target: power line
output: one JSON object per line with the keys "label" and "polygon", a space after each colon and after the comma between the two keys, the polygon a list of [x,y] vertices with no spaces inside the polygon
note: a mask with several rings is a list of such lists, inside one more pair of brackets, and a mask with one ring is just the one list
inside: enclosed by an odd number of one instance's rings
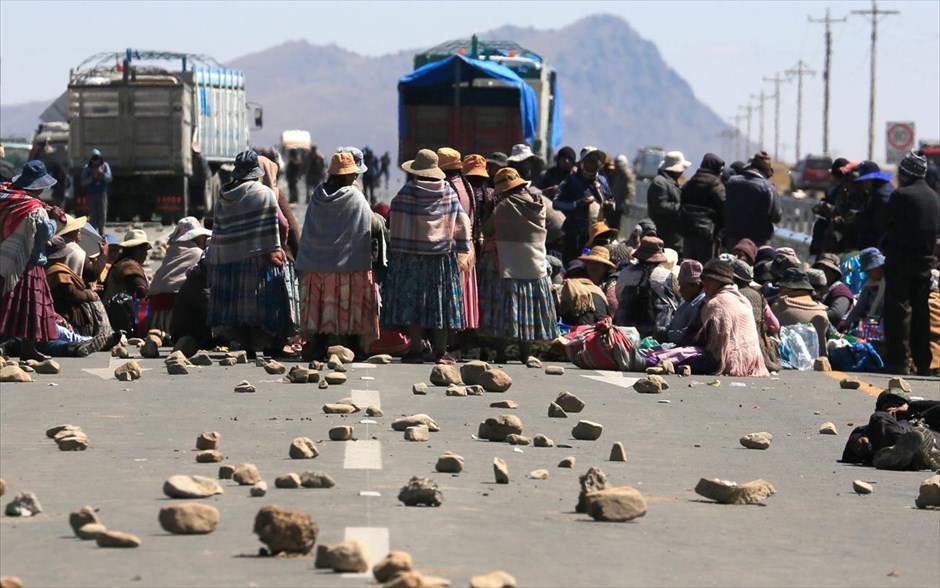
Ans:
{"label": "power line", "polygon": [[752,112],[757,109],[757,107],[749,103],[747,105],[739,106],[739,110],[746,111],[747,130],[745,137],[744,148],[745,156],[747,156],[750,150],[752,131]]}
{"label": "power line", "polygon": [[760,95],[751,95],[750,99],[759,101],[759,150],[764,151],[765,149],[765,131],[764,133],[765,125],[764,123],[765,119],[765,102],[770,96],[766,95],[762,89]]}
{"label": "power line", "polygon": [[825,19],[819,19],[808,17],[810,23],[825,23],[825,65],[823,74],[824,84],[823,134],[823,150],[824,154],[829,154],[829,126],[830,98],[831,65],[832,47],[832,39],[831,24],[835,22],[846,22],[848,18],[835,19],[831,18],[829,9],[827,7]]}
{"label": "power line", "polygon": [[787,78],[782,78],[779,73],[772,78],[764,77],[763,81],[774,83],[775,89],[773,96],[775,107],[774,138],[774,153],[773,157],[775,161],[780,161],[779,157],[780,137],[780,84],[789,81]]}
{"label": "power line", "polygon": [[853,10],[850,14],[864,16],[870,19],[872,24],[871,35],[870,68],[870,89],[869,112],[869,126],[868,159],[873,160],[875,136],[876,96],[876,75],[877,37],[877,26],[879,21],[879,17],[900,14],[900,11],[894,10],[880,10],[878,9],[876,0],[872,0],[872,8],[869,10]]}
{"label": "power line", "polygon": [[795,162],[799,162],[802,156],[801,146],[802,124],[802,110],[803,78],[804,75],[815,75],[815,71],[806,68],[806,63],[801,60],[797,64],[795,68],[790,69],[785,72],[790,78],[797,77],[797,112],[795,149],[796,155]]}

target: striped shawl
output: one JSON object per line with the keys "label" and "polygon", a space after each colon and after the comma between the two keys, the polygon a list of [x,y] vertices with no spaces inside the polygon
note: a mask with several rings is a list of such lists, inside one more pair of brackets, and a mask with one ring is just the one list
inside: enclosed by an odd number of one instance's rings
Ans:
{"label": "striped shawl", "polygon": [[390,251],[422,255],[440,255],[454,252],[465,253],[470,251],[471,227],[469,217],[460,204],[458,196],[451,186],[442,180],[438,181],[415,180],[405,184],[391,202],[389,217],[391,240]]}
{"label": "striped shawl", "polygon": [[206,262],[210,265],[228,264],[271,253],[280,247],[277,197],[271,189],[256,181],[248,181],[223,190],[214,208],[214,222],[211,243],[206,254]]}

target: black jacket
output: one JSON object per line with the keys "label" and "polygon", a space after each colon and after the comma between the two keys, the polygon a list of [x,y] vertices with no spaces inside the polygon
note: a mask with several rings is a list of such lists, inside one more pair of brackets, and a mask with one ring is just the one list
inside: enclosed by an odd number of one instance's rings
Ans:
{"label": "black jacket", "polygon": [[929,187],[924,179],[919,179],[911,184],[897,189],[893,192],[883,210],[884,234],[882,244],[882,251],[889,260],[923,260],[932,257],[935,242],[940,232],[940,196]]}
{"label": "black jacket", "polygon": [[681,238],[678,233],[679,208],[681,197],[681,189],[677,181],[662,170],[653,180],[647,191],[648,216],[653,220],[657,229],[657,236],[664,241],[664,246],[681,251]]}
{"label": "black jacket", "polygon": [[782,215],[782,207],[780,198],[771,182],[757,170],[746,169],[743,174],[730,178],[726,187],[725,230],[725,244],[730,248],[744,238],[749,238],[759,247],[769,243],[774,233],[774,224],[780,222]]}
{"label": "black jacket", "polygon": [[707,154],[703,160],[702,165],[687,183],[682,187],[679,214],[679,232],[686,237],[712,238],[716,232],[722,228],[724,223],[725,195],[725,187],[721,180],[720,176],[724,161],[712,154]]}

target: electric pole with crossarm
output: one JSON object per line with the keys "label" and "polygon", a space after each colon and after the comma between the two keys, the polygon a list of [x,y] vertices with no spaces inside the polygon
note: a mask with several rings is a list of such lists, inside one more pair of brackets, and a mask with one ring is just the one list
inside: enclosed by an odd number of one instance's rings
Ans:
{"label": "electric pole with crossarm", "polygon": [[785,72],[789,77],[797,77],[797,99],[796,132],[795,149],[796,155],[795,162],[799,162],[802,156],[802,146],[801,142],[802,128],[802,110],[803,78],[804,75],[815,75],[815,71],[806,68],[806,63],[800,60],[794,68],[790,69]]}
{"label": "electric pole with crossarm", "polygon": [[823,75],[824,83],[823,129],[823,153],[829,155],[829,123],[830,101],[831,64],[832,48],[832,44],[831,23],[847,21],[847,17],[836,19],[831,18],[829,9],[827,8],[825,19],[816,19],[808,17],[811,23],[825,23],[825,63]]}
{"label": "electric pole with crossarm", "polygon": [[873,160],[875,136],[876,94],[876,67],[877,45],[877,32],[879,17],[884,16],[900,14],[898,10],[880,10],[878,9],[876,0],[872,0],[872,8],[869,10],[853,10],[852,14],[869,17],[872,25],[871,36],[870,67],[870,89],[869,112],[869,127],[868,160]]}

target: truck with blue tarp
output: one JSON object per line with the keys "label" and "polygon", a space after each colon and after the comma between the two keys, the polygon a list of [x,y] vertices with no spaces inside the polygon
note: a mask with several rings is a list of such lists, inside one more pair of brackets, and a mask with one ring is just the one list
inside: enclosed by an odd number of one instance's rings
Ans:
{"label": "truck with blue tarp", "polygon": [[[78,214],[84,213],[85,199],[79,178],[93,148],[98,149],[111,169],[113,179],[109,189],[108,220],[126,221],[136,218],[147,222],[157,213],[164,224],[171,224],[187,214],[201,215],[212,209],[212,196],[238,153],[249,147],[249,105],[246,101],[244,73],[223,67],[210,57],[191,54],[127,49],[125,53],[104,53],[93,56],[71,71],[68,89],[69,165],[76,189],[74,205]],[[262,123],[261,107],[255,107],[253,124],[257,129]],[[179,62],[179,68],[167,66],[172,62]]]}
{"label": "truck with blue tarp", "polygon": [[556,72],[542,57],[512,42],[500,41],[480,41],[474,35],[473,39],[452,41],[435,47],[415,56],[415,70],[399,79],[399,162],[409,160],[422,148],[436,149],[442,146],[449,146],[461,152],[488,155],[495,151],[508,152],[513,144],[526,143],[546,162],[561,145],[561,109]]}

